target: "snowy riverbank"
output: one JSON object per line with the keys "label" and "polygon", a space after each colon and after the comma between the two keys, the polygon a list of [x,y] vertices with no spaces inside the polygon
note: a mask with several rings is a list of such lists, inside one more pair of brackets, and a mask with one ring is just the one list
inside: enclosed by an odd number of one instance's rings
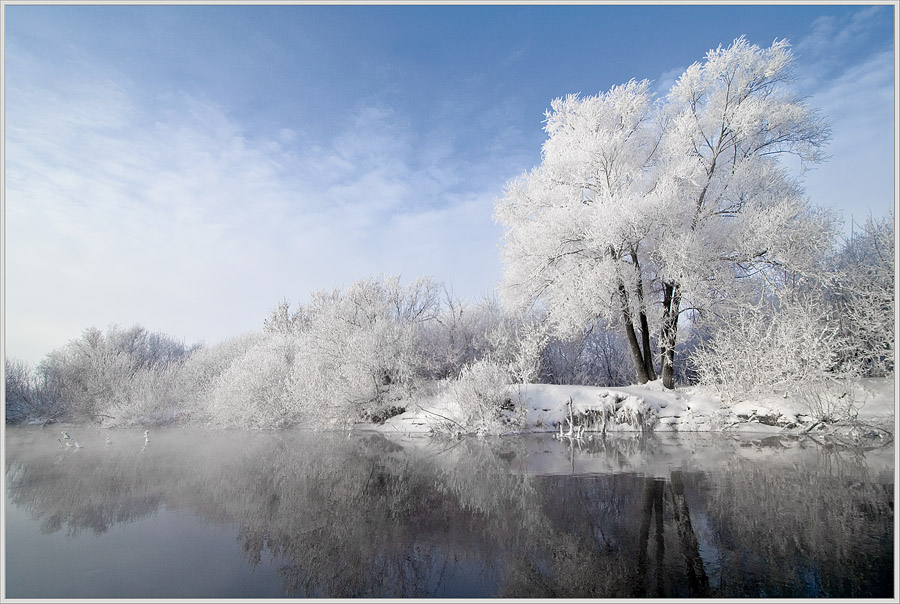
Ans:
{"label": "snowy riverbank", "polygon": [[[658,381],[639,386],[613,388],[535,384],[510,386],[510,398],[525,412],[523,432],[559,432],[560,426],[568,433],[569,400],[576,431],[580,425],[585,425],[585,433],[638,431],[671,432],[738,432],[800,434],[831,434],[863,439],[885,439],[893,436],[895,421],[895,384],[893,378],[874,378],[860,381],[844,396],[834,391],[804,389],[731,402],[723,400],[714,389],[706,387],[686,387],[666,391]],[[436,432],[439,426],[458,421],[461,412],[448,397],[436,396],[418,403],[380,425],[358,425],[362,429],[413,434]],[[853,421],[819,421],[830,410],[835,418],[839,409],[852,404]]]}

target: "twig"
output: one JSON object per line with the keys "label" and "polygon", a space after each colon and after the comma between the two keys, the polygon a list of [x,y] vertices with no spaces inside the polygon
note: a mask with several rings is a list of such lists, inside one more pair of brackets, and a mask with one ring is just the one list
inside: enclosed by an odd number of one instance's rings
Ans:
{"label": "twig", "polygon": [[460,427],[461,429],[465,431],[465,427],[459,423],[452,419],[435,412],[429,410],[416,403],[416,406],[421,410],[451,422],[456,425]]}
{"label": "twig", "polygon": [[54,414],[45,419],[41,424],[40,424],[42,428],[48,423],[56,419],[56,417],[57,417],[63,413],[63,410],[59,410]]}
{"label": "twig", "polygon": [[820,420],[819,420],[815,422],[810,426],[801,432],[803,434],[809,433],[812,430],[818,426],[823,424],[824,423]]}

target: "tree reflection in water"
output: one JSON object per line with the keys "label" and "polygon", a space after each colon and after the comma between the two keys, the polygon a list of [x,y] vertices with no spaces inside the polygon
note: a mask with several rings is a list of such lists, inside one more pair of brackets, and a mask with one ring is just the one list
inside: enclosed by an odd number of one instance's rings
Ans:
{"label": "tree reflection in water", "polygon": [[102,536],[113,524],[133,522],[163,506],[190,512],[208,524],[239,527],[239,538],[251,566],[277,561],[285,595],[293,597],[594,597],[891,596],[893,592],[893,447],[869,453],[830,449],[808,439],[755,441],[720,437],[622,436],[570,444],[543,437],[451,440],[393,439],[380,435],[219,432],[184,429],[159,430],[152,447],[140,451],[140,436],[114,435],[115,447],[88,446],[74,453],[50,448],[50,437],[34,429],[7,429],[6,493],[11,504],[26,510],[46,533],[87,531]]}

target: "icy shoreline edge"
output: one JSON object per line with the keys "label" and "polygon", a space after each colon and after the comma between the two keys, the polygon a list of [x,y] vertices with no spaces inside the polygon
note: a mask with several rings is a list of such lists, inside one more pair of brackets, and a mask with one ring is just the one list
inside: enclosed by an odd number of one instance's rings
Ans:
{"label": "icy shoreline edge", "polygon": [[[509,434],[548,433],[559,434],[562,426],[564,436],[577,436],[579,425],[586,424],[583,435],[611,432],[729,432],[792,435],[836,435],[862,440],[881,441],[892,440],[895,429],[894,378],[870,378],[856,383],[853,393],[853,418],[820,422],[803,398],[785,391],[738,402],[724,402],[712,388],[688,387],[666,390],[659,382],[618,388],[538,384],[513,385],[509,387],[510,398],[524,413],[524,424],[509,430]],[[446,432],[447,420],[453,421],[459,412],[452,403],[440,397],[431,397],[380,424],[356,424],[356,430],[413,434],[428,434]],[[575,430],[571,431],[569,418],[575,416]]]}

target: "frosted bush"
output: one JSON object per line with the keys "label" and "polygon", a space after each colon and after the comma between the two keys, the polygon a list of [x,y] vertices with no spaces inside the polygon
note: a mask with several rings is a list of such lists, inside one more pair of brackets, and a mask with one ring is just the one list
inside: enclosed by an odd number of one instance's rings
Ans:
{"label": "frosted bush", "polygon": [[296,342],[287,336],[271,336],[262,340],[233,362],[220,378],[216,381],[209,398],[209,413],[215,423],[231,426],[266,428],[287,426],[298,420],[298,409],[291,397],[288,387],[288,380],[296,351]]}
{"label": "frosted bush", "polygon": [[208,398],[216,380],[220,378],[230,367],[233,362],[245,354],[264,339],[263,333],[248,333],[238,336],[229,338],[217,344],[197,348],[185,361],[179,374],[179,396],[183,399],[200,401]]}
{"label": "frosted bush", "polygon": [[540,379],[542,364],[542,353],[548,338],[546,326],[532,316],[504,313],[496,299],[486,298],[475,304],[469,304],[448,295],[444,305],[434,321],[422,328],[418,345],[418,352],[424,361],[423,368],[429,377],[443,379],[457,375],[462,367],[489,358],[495,362],[508,368],[513,380],[520,383],[534,382]]}
{"label": "frosted bush", "polygon": [[359,420],[367,407],[373,404],[377,399],[384,380],[377,368],[378,364],[370,364],[366,346],[354,346],[354,338],[350,337],[335,341],[316,341],[315,334],[305,334],[291,367],[287,385],[292,406],[305,408],[304,419],[313,426],[326,427],[349,424]]}
{"label": "frosted bush", "polygon": [[807,405],[813,422],[827,423],[852,421],[856,419],[859,410],[862,406],[862,402],[856,399],[853,394],[853,382],[823,381],[822,382],[801,384],[794,389],[793,396]]}
{"label": "frosted bush", "polygon": [[477,304],[470,304],[454,298],[449,294],[435,321],[423,327],[422,352],[427,362],[428,376],[438,379],[448,378],[456,375],[461,367],[487,356],[492,350],[486,338],[503,319],[501,312],[495,301],[485,300]]}
{"label": "frosted bush", "polygon": [[895,287],[894,216],[892,211],[878,221],[871,217],[859,228],[854,224],[853,234],[845,243],[836,258],[838,276],[837,293],[836,297],[843,314],[842,328],[846,344],[842,354],[842,362],[853,364],[861,375],[873,377],[893,374],[894,348]]}
{"label": "frosted bush", "polygon": [[724,396],[733,399],[772,389],[777,385],[799,382],[807,383],[834,377],[834,373],[843,344],[839,330],[840,322],[824,303],[821,292],[811,292],[796,295],[776,305],[766,300],[755,305],[738,306],[721,318],[710,338],[694,351],[691,361],[700,382],[716,385]]}
{"label": "frosted bush", "polygon": [[185,419],[195,410],[186,406],[179,397],[178,380],[179,366],[174,365],[151,370],[145,369],[137,372],[123,384],[116,399],[106,408],[100,418],[103,423],[109,425],[162,425]]}
{"label": "frosted bush", "polygon": [[463,367],[457,379],[447,381],[445,395],[455,411],[459,421],[454,428],[458,428],[477,433],[501,433],[519,428],[523,418],[515,413],[515,408],[511,402],[508,389],[510,378],[508,371],[492,360],[481,360]]}
{"label": "frosted bush", "polygon": [[[81,336],[47,355],[38,367],[36,377],[42,393],[74,417],[96,420],[130,421],[141,414],[134,407],[146,408],[153,405],[167,405],[168,389],[174,381],[175,373],[190,352],[181,341],[159,333],[149,332],[138,324],[126,329],[113,325],[104,332],[95,328],[86,329]],[[147,385],[148,381],[160,385],[159,391]]]}
{"label": "frosted bush", "polygon": [[633,366],[625,353],[628,345],[624,337],[615,331],[612,324],[598,319],[589,328],[574,336],[563,338],[559,336],[550,338],[542,352],[541,379],[544,383],[565,384],[576,384],[594,386],[621,386],[633,383],[635,378]]}
{"label": "frosted bush", "polygon": [[528,317],[524,317],[515,323],[513,331],[504,330],[496,335],[510,342],[505,346],[497,348],[506,352],[505,364],[511,377],[516,383],[523,384],[539,381],[541,371],[542,353],[549,338],[547,330],[548,326]]}
{"label": "frosted bush", "polygon": [[389,410],[399,406],[398,399],[408,396],[416,387],[427,363],[421,352],[423,326],[435,319],[437,309],[436,285],[425,277],[405,286],[400,285],[399,278],[380,276],[355,282],[343,290],[337,289],[315,293],[309,302],[291,315],[287,304],[281,304],[266,322],[267,337],[285,338],[294,343],[295,350],[286,372],[282,402],[290,414],[316,426],[335,427],[383,416]]}
{"label": "frosted bush", "polygon": [[30,420],[44,421],[61,416],[66,410],[57,398],[43,388],[41,383],[26,361],[6,357],[5,362],[5,400],[6,422],[11,423],[17,423]]}

